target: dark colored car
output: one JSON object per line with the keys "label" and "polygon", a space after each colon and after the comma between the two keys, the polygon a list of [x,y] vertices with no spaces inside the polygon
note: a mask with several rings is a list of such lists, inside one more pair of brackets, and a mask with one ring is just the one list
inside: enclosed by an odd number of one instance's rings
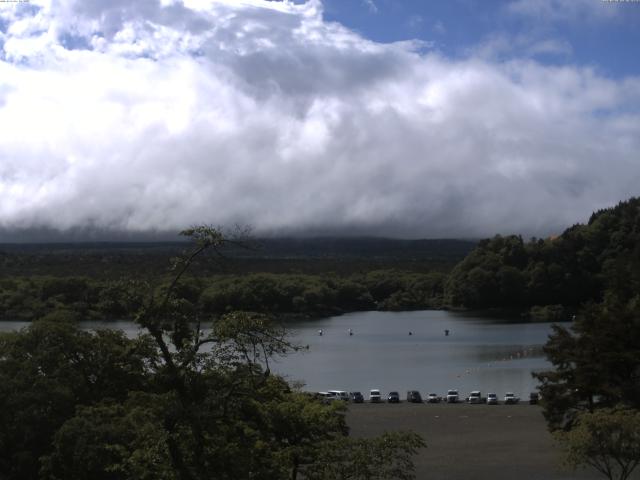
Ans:
{"label": "dark colored car", "polygon": [[539,394],[535,392],[531,392],[529,396],[529,403],[533,405],[534,404],[538,404],[539,400]]}
{"label": "dark colored car", "polygon": [[387,401],[389,402],[387,403],[399,403],[400,401],[399,393],[395,391],[393,391],[389,393]]}
{"label": "dark colored car", "polygon": [[350,393],[351,401],[354,403],[362,403],[364,402],[364,398],[361,392],[352,392]]}
{"label": "dark colored car", "polygon": [[416,403],[422,403],[423,401],[420,392],[415,390],[412,390],[407,392],[407,402]]}

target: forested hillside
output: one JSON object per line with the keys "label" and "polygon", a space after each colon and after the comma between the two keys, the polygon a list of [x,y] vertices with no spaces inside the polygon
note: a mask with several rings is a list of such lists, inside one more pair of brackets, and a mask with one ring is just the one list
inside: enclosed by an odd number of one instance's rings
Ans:
{"label": "forested hillside", "polygon": [[[360,310],[406,310],[450,307],[476,309],[503,308],[530,313],[533,318],[553,320],[565,319],[582,304],[589,301],[600,302],[608,292],[629,299],[640,287],[640,199],[635,198],[592,214],[587,224],[576,224],[557,237],[524,241],[520,236],[497,236],[477,243],[451,240],[413,241],[378,239],[286,239],[255,242],[247,249],[235,247],[225,253],[225,260],[208,256],[193,267],[194,277],[184,283],[176,294],[205,313],[216,314],[237,310],[309,316],[327,315]],[[3,245],[0,259],[0,319],[35,319],[62,309],[82,319],[130,318],[140,305],[141,297],[153,290],[161,291],[168,272],[168,259],[179,251],[182,245],[176,244],[103,244],[31,246]]]}
{"label": "forested hillside", "polygon": [[[370,309],[392,310],[430,308],[442,308],[446,273],[475,246],[475,242],[464,240],[404,240],[365,238],[338,239],[334,238],[249,239],[224,249],[223,256],[203,254],[201,261],[192,265],[192,277],[185,279],[176,293],[183,301],[205,313],[216,315],[235,310],[247,310],[307,317]],[[186,243],[112,243],[0,245],[0,320],[33,320],[61,310],[78,319],[130,319],[140,307],[142,297],[153,291],[161,292],[171,278],[169,259],[181,253]]]}
{"label": "forested hillside", "polygon": [[[217,315],[237,310],[256,311],[273,314],[289,314],[308,317],[364,310],[394,310],[426,308],[442,308],[445,274],[437,272],[427,273],[414,273],[391,270],[376,270],[365,273],[343,276],[332,274],[313,275],[260,273],[239,275],[233,274],[185,278],[175,293],[182,301],[204,313]],[[32,320],[63,310],[78,320],[131,318],[140,307],[143,297],[153,291],[160,293],[168,286],[168,279],[157,285],[138,279],[116,279],[98,280],[87,277],[36,277],[0,279],[0,320]]]}
{"label": "forested hillside", "polygon": [[[209,258],[193,266],[193,273],[200,275],[227,273],[243,274],[248,273],[304,273],[315,274],[332,272],[344,275],[382,269],[400,269],[405,271],[420,272],[435,270],[448,271],[474,248],[478,242],[469,240],[441,239],[408,240],[381,238],[277,238],[265,239],[244,237],[239,243],[224,248],[224,261],[212,254],[208,254]],[[0,244],[0,278],[34,276],[87,276],[95,279],[134,278],[154,277],[167,273],[167,260],[180,254],[188,245],[184,242],[147,242],[143,243],[121,242]]]}
{"label": "forested hillside", "polygon": [[559,236],[546,239],[535,239],[525,242],[518,236],[497,236],[480,242],[476,248],[453,269],[446,283],[445,302],[452,306],[472,308],[510,307],[525,308],[556,305],[576,307],[587,301],[600,302],[607,293],[630,298],[640,285],[640,199],[633,198],[616,206],[593,213],[587,224],[575,224]]}

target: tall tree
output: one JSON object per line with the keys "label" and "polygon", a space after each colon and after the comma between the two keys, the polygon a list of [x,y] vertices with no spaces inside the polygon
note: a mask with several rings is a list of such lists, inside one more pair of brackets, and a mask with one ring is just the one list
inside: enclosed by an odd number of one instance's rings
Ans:
{"label": "tall tree", "polygon": [[579,415],[575,427],[567,432],[557,432],[556,437],[560,442],[565,453],[568,464],[575,468],[582,466],[591,466],[610,480],[627,480],[640,463],[640,411],[624,409],[601,409],[592,413],[588,412]]}
{"label": "tall tree", "polygon": [[622,405],[640,409],[640,312],[637,299],[626,303],[613,298],[600,305],[589,305],[577,317],[570,328],[555,326],[544,351],[555,369],[534,374],[541,383],[540,390],[544,399],[544,412],[551,429],[571,428],[578,413],[585,411],[591,412],[598,408]]}

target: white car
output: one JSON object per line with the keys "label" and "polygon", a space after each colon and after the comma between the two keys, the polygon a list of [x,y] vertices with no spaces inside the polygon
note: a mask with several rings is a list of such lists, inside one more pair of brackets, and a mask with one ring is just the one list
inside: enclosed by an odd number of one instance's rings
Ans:
{"label": "white car", "polygon": [[429,393],[427,397],[427,403],[440,403],[441,399],[442,398],[435,393]]}
{"label": "white car", "polygon": [[498,403],[498,399],[497,394],[493,393],[488,393],[487,396],[486,401],[487,405],[497,405]]}
{"label": "white car", "polygon": [[505,393],[504,402],[506,404],[516,404],[520,401],[519,397],[516,397],[514,393],[510,392]]}
{"label": "white car", "polygon": [[457,403],[459,400],[459,395],[457,390],[452,389],[447,391],[446,402],[449,403]]}
{"label": "white car", "polygon": [[345,391],[333,390],[329,390],[328,393],[333,397],[338,400],[342,400],[346,402],[349,402],[350,398],[349,397],[349,393]]}
{"label": "white car", "polygon": [[480,391],[472,391],[467,399],[468,403],[473,404],[480,404],[482,400]]}
{"label": "white car", "polygon": [[376,389],[371,389],[370,392],[369,397],[369,401],[372,403],[380,403],[381,401],[381,397],[380,390]]}

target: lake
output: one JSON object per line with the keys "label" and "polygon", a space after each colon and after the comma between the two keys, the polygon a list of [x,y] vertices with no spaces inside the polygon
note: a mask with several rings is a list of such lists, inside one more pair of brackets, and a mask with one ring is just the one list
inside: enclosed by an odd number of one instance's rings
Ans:
{"label": "lake", "polygon": [[[430,392],[444,394],[449,388],[458,388],[462,395],[477,389],[483,393],[494,392],[502,397],[506,391],[512,391],[523,397],[535,389],[537,383],[531,376],[531,372],[550,368],[541,349],[551,331],[551,323],[518,323],[497,319],[443,311],[415,311],[411,312],[359,312],[318,320],[296,323],[293,328],[294,338],[302,345],[309,345],[309,351],[289,356],[279,361],[273,368],[291,380],[304,379],[307,390],[318,391],[333,389],[367,392],[374,387],[386,392],[397,389],[403,395],[407,390],[416,389],[424,394]],[[324,331],[321,337],[318,330]]]}
{"label": "lake", "polygon": [[[551,331],[551,323],[520,323],[516,317],[510,321],[445,311],[415,311],[411,312],[359,312],[321,319],[289,323],[293,341],[310,348],[280,359],[272,364],[272,369],[294,381],[304,381],[306,390],[319,391],[332,389],[367,392],[375,387],[385,392],[397,389],[403,397],[407,390],[416,389],[425,395],[430,392],[445,394],[447,389],[458,388],[462,396],[473,390],[481,390],[483,394],[495,391],[501,398],[506,391],[512,391],[524,398],[535,389],[536,383],[530,372],[550,368],[541,349]],[[137,328],[132,322],[84,322],[86,328],[106,327],[124,329],[130,335],[135,335]],[[23,327],[25,322],[0,322],[1,331]]]}

